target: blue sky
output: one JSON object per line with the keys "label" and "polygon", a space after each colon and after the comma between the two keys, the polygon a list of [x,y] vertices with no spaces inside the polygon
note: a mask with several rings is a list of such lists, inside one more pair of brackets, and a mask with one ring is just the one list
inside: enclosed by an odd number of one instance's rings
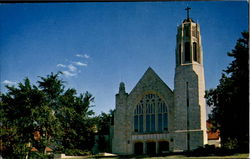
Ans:
{"label": "blue sky", "polygon": [[20,82],[27,76],[34,84],[39,79],[38,76],[45,76],[53,72],[62,71],[65,73],[62,77],[68,87],[77,89],[78,93],[89,91],[96,98],[93,109],[98,115],[101,111],[106,112],[115,107],[115,95],[118,91],[119,84],[121,81],[125,82],[127,92],[131,91],[149,66],[153,68],[158,75],[162,78],[171,89],[173,88],[175,61],[176,29],[186,17],[184,8],[188,6],[192,8],[190,12],[190,17],[200,24],[204,57],[204,64],[206,84],[206,89],[215,88],[219,81],[222,72],[233,59],[226,55],[234,46],[237,39],[241,36],[241,32],[248,29],[248,4],[246,1],[194,2],[138,2],[66,3],[42,3],[0,4],[0,71],[1,91],[5,92],[4,84],[14,84]]}

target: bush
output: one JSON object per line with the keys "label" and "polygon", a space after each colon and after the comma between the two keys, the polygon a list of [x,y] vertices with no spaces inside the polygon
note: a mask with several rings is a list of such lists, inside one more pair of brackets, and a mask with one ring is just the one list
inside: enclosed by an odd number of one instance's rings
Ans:
{"label": "bush", "polygon": [[84,151],[79,149],[65,149],[64,153],[66,154],[64,155],[73,156],[84,156],[92,154],[88,151]]}
{"label": "bush", "polygon": [[231,150],[239,148],[238,147],[238,140],[235,138],[228,138],[223,145],[223,147],[224,147]]}
{"label": "bush", "polygon": [[235,151],[231,149],[223,148],[218,148],[213,145],[205,145],[205,147],[200,147],[187,153],[188,156],[208,156],[219,155],[217,156],[231,155],[235,153]]}
{"label": "bush", "polygon": [[37,152],[30,152],[29,155],[29,157],[27,158],[32,159],[53,159],[53,155],[49,154],[45,154]]}

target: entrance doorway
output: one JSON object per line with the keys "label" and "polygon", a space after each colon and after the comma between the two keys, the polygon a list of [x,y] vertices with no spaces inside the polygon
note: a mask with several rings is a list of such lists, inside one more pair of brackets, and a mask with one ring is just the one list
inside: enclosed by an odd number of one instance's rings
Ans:
{"label": "entrance doorway", "polygon": [[154,142],[147,142],[146,146],[147,144],[146,148],[147,146],[147,154],[156,154],[156,143]]}
{"label": "entrance doorway", "polygon": [[138,142],[134,144],[134,154],[139,155],[143,154],[143,143],[142,142]]}
{"label": "entrance doorway", "polygon": [[160,142],[159,143],[159,152],[160,154],[169,152],[169,142],[167,141],[162,141]]}

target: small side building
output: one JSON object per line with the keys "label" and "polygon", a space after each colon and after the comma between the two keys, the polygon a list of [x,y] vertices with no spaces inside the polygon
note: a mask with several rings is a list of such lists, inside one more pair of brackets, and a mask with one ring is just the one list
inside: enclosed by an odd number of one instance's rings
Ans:
{"label": "small side building", "polygon": [[214,145],[216,147],[221,147],[221,143],[220,132],[218,129],[216,132],[213,132],[211,131],[212,125],[208,120],[207,123],[207,131],[208,141],[208,145]]}

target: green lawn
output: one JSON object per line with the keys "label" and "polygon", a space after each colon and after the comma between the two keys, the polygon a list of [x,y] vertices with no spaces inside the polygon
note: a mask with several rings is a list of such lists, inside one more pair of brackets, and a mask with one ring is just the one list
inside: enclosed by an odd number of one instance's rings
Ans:
{"label": "green lawn", "polygon": [[249,156],[249,154],[234,154],[236,155],[226,156],[212,156],[196,157],[189,157],[182,155],[176,155],[161,157],[146,157],[149,159],[179,159],[177,158],[186,159],[217,159],[217,158],[219,159],[224,158],[239,159],[247,159]]}
{"label": "green lawn", "polygon": [[[247,159],[249,156],[250,155],[246,153],[242,154],[243,153],[239,154],[235,154],[230,156],[210,156],[194,157],[189,157],[182,155],[172,155],[161,157],[155,157],[143,156],[131,157],[133,156],[129,157],[101,157],[99,158],[108,159],[134,159],[139,158],[144,159],[142,158],[149,159],[180,159],[178,158],[183,159]],[[91,157],[89,158],[93,158],[95,157]]]}

